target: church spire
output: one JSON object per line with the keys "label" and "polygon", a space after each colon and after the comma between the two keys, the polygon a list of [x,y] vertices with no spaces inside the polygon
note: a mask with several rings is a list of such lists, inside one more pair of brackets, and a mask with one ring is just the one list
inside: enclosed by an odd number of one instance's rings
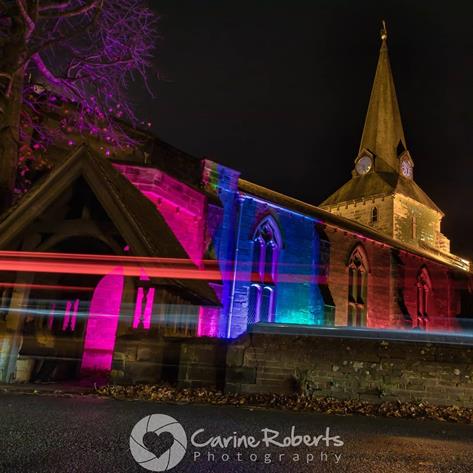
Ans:
{"label": "church spire", "polygon": [[397,98],[388,54],[387,41],[388,36],[385,22],[383,20],[381,32],[381,45],[377,67],[364,126],[359,152],[360,156],[365,149],[376,155],[376,170],[383,172],[398,172],[399,167],[398,160],[399,155],[406,149],[406,145]]}

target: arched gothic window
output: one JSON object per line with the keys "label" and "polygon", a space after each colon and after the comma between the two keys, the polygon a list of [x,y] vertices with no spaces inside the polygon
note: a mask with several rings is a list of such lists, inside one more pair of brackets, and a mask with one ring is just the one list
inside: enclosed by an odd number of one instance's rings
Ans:
{"label": "arched gothic window", "polygon": [[347,326],[366,326],[367,321],[368,271],[368,267],[366,255],[362,247],[358,246],[351,254],[348,264],[348,317]]}
{"label": "arched gothic window", "polygon": [[430,276],[426,267],[423,267],[419,272],[417,278],[417,328],[422,330],[426,330],[428,325],[429,317],[429,300],[432,289]]}
{"label": "arched gothic window", "polygon": [[371,222],[372,224],[376,224],[378,221],[378,209],[377,207],[373,207],[371,210]]}
{"label": "arched gothic window", "polygon": [[258,226],[253,237],[253,252],[251,282],[249,291],[248,310],[248,317],[249,323],[266,322],[270,322],[274,321],[275,306],[275,295],[277,279],[277,271],[279,254],[281,247],[281,236],[277,225],[272,217],[266,217]]}

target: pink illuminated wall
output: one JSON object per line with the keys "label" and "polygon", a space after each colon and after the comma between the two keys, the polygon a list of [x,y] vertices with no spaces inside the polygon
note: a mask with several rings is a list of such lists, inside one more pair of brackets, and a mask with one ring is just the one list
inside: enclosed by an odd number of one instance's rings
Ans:
{"label": "pink illuminated wall", "polygon": [[95,288],[90,306],[85,337],[83,355],[81,369],[82,372],[108,372],[111,368],[123,292],[124,284],[123,268],[118,267],[109,274],[103,277]]}
{"label": "pink illuminated wall", "polygon": [[[113,164],[117,169],[135,185],[156,207],[194,264],[201,267],[206,246],[209,242],[222,218],[222,214],[214,215],[207,229],[207,233],[212,232],[206,235],[206,209],[207,201],[205,195],[197,191],[157,169],[129,165]],[[133,328],[137,328],[142,320],[143,328],[148,329],[150,325],[154,293],[154,289],[146,289],[138,288],[133,323]],[[197,336],[218,336],[218,329],[220,313],[220,308],[200,307]]]}
{"label": "pink illuminated wall", "polygon": [[190,258],[197,266],[201,265],[205,247],[204,236],[206,197],[201,193],[197,191],[157,169],[129,165],[113,164],[117,169],[135,185],[156,207]]}
{"label": "pink illuminated wall", "polygon": [[218,337],[218,328],[220,312],[220,308],[210,307],[200,307],[199,312],[199,318],[198,325],[197,336],[202,337],[204,336],[209,337]]}
{"label": "pink illuminated wall", "polygon": [[[197,336],[215,337],[219,336],[218,335],[219,324],[221,307],[205,307],[201,306],[199,310],[199,315],[197,332]],[[218,298],[221,300],[222,296],[222,286],[219,284],[210,283],[210,285],[214,290]]]}

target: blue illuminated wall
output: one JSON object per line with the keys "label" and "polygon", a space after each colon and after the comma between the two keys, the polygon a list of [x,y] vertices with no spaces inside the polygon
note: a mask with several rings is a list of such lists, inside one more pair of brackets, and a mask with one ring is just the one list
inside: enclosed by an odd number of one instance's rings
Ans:
{"label": "blue illuminated wall", "polygon": [[[288,324],[323,325],[325,321],[325,305],[319,285],[320,261],[320,240],[316,227],[316,220],[274,205],[261,199],[241,192],[237,189],[239,173],[210,161],[205,161],[204,182],[207,191],[215,195],[222,213],[217,228],[212,237],[210,256],[218,259],[222,277],[222,305],[219,322],[218,337],[233,338],[245,332],[248,326],[248,307],[254,247],[253,237],[255,230],[261,221],[270,216],[277,226],[281,235],[282,242],[278,257],[278,276],[275,292],[274,322]],[[209,203],[209,222],[214,222],[217,214]]]}
{"label": "blue illuminated wall", "polygon": [[208,194],[213,197],[208,203],[207,227],[215,225],[216,229],[212,234],[208,252],[206,256],[218,260],[222,275],[221,288],[221,300],[222,306],[219,319],[217,336],[221,338],[227,338],[229,334],[228,316],[232,300],[234,263],[236,248],[236,226],[239,196],[237,189],[239,173],[231,169],[209,160],[204,160],[203,185]]}
{"label": "blue illuminated wall", "polygon": [[240,194],[241,200],[237,224],[236,277],[229,315],[230,337],[235,337],[246,331],[248,322],[248,297],[250,285],[254,246],[253,237],[255,229],[262,220],[270,215],[279,228],[282,239],[282,246],[279,252],[278,277],[275,293],[275,323],[319,325],[324,323],[324,303],[317,282],[319,263],[319,240],[314,220],[281,208],[248,195]]}

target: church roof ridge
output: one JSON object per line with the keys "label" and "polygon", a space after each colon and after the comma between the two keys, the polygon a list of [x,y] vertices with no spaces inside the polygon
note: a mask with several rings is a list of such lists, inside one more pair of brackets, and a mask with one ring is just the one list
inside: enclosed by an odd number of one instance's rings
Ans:
{"label": "church roof ridge", "polygon": [[467,272],[473,274],[473,268],[461,258],[455,255],[443,253],[440,257],[437,252],[413,246],[401,241],[388,236],[371,227],[354,220],[338,215],[332,213],[323,207],[312,204],[267,188],[241,178],[239,180],[239,191],[267,200],[277,205],[283,206],[288,209],[316,219],[323,224],[338,228],[343,231],[347,231],[360,236],[371,239],[377,243],[389,245],[390,247],[416,255],[426,257],[435,262],[448,265],[450,268]]}

